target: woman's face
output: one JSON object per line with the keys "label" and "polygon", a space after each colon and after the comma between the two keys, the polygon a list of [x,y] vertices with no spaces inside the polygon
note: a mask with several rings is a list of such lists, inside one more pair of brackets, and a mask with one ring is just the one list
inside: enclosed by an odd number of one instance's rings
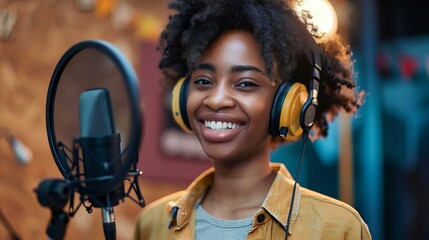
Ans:
{"label": "woman's face", "polygon": [[191,75],[187,107],[188,114],[191,126],[207,155],[214,160],[227,161],[234,161],[245,160],[249,158],[265,157],[269,152],[269,145],[271,138],[268,132],[271,105],[278,86],[271,81],[266,75],[266,68],[260,52],[258,43],[250,33],[243,31],[229,31],[217,38],[201,56],[196,69]]}

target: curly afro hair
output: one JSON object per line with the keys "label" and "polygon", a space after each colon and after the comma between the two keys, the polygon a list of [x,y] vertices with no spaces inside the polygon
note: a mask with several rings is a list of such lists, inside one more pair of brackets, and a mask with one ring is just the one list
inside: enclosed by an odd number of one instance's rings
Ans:
{"label": "curly afro hair", "polygon": [[158,67],[163,71],[166,78],[173,82],[184,76],[190,75],[195,68],[200,56],[213,40],[223,33],[230,30],[246,30],[253,34],[260,46],[262,58],[264,59],[268,75],[272,81],[279,82],[285,81],[300,82],[308,87],[311,69],[307,69],[301,64],[303,52],[316,48],[320,49],[322,69],[318,99],[319,104],[313,129],[314,139],[320,136],[326,137],[328,128],[328,124],[341,108],[348,113],[354,113],[360,105],[362,96],[355,91],[356,85],[354,81],[353,63],[351,59],[351,50],[342,44],[338,36],[329,37],[321,37],[314,25],[307,23],[311,14],[298,15],[293,7],[298,3],[278,0],[170,0],[169,8],[176,10],[175,14],[170,17],[167,25],[161,34],[158,49],[163,53]]}

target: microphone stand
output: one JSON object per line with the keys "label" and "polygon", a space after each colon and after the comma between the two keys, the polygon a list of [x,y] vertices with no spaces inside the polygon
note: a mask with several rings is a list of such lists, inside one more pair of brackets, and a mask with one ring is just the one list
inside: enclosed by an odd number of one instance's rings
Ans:
{"label": "microphone stand", "polygon": [[63,239],[65,234],[67,225],[69,220],[69,218],[68,214],[61,210],[57,210],[53,208],[51,208],[52,216],[51,220],[46,232],[50,240],[58,240]]}
{"label": "microphone stand", "polygon": [[116,238],[116,232],[115,217],[113,207],[105,207],[107,208],[102,208],[103,232],[104,230],[105,239],[108,240],[115,240]]}
{"label": "microphone stand", "polygon": [[[6,229],[9,234],[11,239],[14,240],[20,240],[20,238],[13,228],[4,215],[0,209],[0,220]],[[0,139],[2,138],[6,138],[8,143],[12,145],[11,142],[11,141],[14,137],[10,130],[4,127],[0,127]]]}
{"label": "microphone stand", "polygon": [[0,209],[0,219],[2,223],[6,229],[9,234],[11,239],[14,240],[20,240],[20,238],[14,230],[1,211]]}
{"label": "microphone stand", "polygon": [[52,216],[49,224],[47,228],[46,232],[49,238],[53,240],[59,240],[64,238],[65,233],[67,225],[69,220],[69,216],[63,209],[67,203],[70,196],[71,190],[66,181],[58,179],[46,179],[40,183],[38,187],[34,191],[36,192],[39,203],[43,206],[48,207],[51,209]]}

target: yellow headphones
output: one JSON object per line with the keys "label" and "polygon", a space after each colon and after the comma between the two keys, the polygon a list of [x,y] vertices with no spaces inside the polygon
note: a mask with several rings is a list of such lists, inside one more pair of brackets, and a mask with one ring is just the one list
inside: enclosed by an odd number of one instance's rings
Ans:
{"label": "yellow headphones", "polygon": [[185,77],[181,77],[175,85],[172,90],[172,105],[171,103],[173,117],[175,121],[180,127],[184,131],[189,133],[192,132],[189,122],[187,114],[186,106],[187,102],[189,85],[189,79],[188,81]]}
{"label": "yellow headphones", "polygon": [[[269,133],[274,137],[280,137],[288,141],[296,140],[301,136],[304,131],[308,132],[314,123],[316,108],[318,104],[317,97],[319,89],[319,84],[321,67],[320,60],[320,55],[312,53],[309,59],[313,69],[310,81],[310,90],[308,93],[305,86],[300,83],[282,82],[279,87],[275,95],[271,109],[269,128]],[[189,122],[186,109],[189,85],[189,79],[182,77],[175,85],[172,90],[172,114],[177,124],[186,132],[192,132]]]}
{"label": "yellow headphones", "polygon": [[301,135],[303,131],[300,122],[300,118],[301,110],[308,97],[307,89],[302,83],[296,83],[284,82],[280,84],[280,85],[275,95],[271,109],[270,121],[269,128],[269,132],[274,138],[279,136],[286,140],[292,141],[298,139]]}

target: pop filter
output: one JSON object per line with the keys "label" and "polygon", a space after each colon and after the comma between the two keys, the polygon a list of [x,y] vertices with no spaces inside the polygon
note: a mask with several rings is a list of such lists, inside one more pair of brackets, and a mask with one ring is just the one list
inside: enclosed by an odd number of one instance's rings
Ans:
{"label": "pop filter", "polygon": [[[66,180],[69,180],[72,186],[77,189],[79,193],[88,194],[104,194],[122,182],[132,166],[138,161],[137,155],[142,129],[142,123],[140,109],[137,77],[130,63],[112,44],[104,41],[96,40],[81,42],[73,46],[62,56],[53,73],[48,90],[46,110],[46,118],[48,141],[55,161],[60,171]],[[80,128],[80,110],[79,106],[81,94],[87,89],[103,88],[109,90],[111,99],[111,105],[114,113],[112,117],[115,121],[117,130],[121,135],[122,157],[121,155],[122,168],[103,179],[91,179],[92,184],[88,187],[87,180],[82,177],[81,166],[71,162],[69,157],[65,157],[64,154],[69,155],[67,149],[71,150],[73,146],[73,140],[81,135]]]}
{"label": "pop filter", "polygon": [[[117,205],[123,197],[130,197],[131,190],[135,190],[138,200],[130,198],[143,207],[144,201],[139,188],[137,178],[141,172],[137,169],[138,153],[142,130],[142,118],[140,108],[139,88],[136,74],[132,66],[119,50],[110,43],[99,40],[82,41],[71,47],[60,59],[53,73],[48,90],[46,109],[46,122],[49,145],[56,164],[71,190],[71,195],[77,191],[81,196],[81,204],[87,201],[91,203],[91,207],[98,207],[103,208],[103,222],[115,222],[109,214],[113,214],[113,206]],[[124,180],[128,180],[130,186],[128,190],[124,188]],[[73,195],[69,198],[73,203]]]}

